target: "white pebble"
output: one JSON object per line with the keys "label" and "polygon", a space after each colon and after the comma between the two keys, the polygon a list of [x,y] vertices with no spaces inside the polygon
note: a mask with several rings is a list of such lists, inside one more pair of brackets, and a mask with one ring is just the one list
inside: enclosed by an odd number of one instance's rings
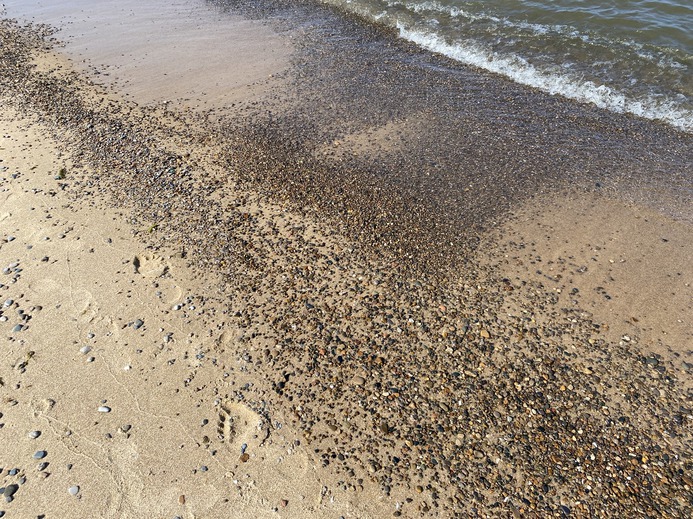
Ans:
{"label": "white pebble", "polygon": [[75,485],[76,486],[71,486],[68,490],[69,493],[74,496],[78,494],[80,489],[80,487]]}
{"label": "white pebble", "polygon": [[111,410],[111,408],[107,406],[100,406],[98,409],[99,412],[105,413],[109,413]]}

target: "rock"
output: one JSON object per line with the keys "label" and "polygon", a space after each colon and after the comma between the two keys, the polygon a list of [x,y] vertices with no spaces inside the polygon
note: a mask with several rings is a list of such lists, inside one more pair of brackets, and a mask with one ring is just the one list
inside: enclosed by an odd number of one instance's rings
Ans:
{"label": "rock", "polygon": [[111,408],[107,406],[101,406],[98,408],[98,412],[106,413],[110,413],[111,412]]}
{"label": "rock", "polygon": [[356,376],[352,379],[352,383],[355,385],[361,386],[365,384],[365,378],[361,376]]}
{"label": "rock", "polygon": [[80,487],[76,485],[69,487],[68,491],[71,495],[75,496],[79,493],[80,489]]}
{"label": "rock", "polygon": [[133,323],[132,327],[136,330],[140,328],[144,325],[144,321],[140,319],[138,319]]}
{"label": "rock", "polygon": [[19,485],[15,484],[11,484],[6,487],[5,487],[3,495],[7,498],[11,498],[15,495],[19,488]]}
{"label": "rock", "polygon": [[28,437],[31,439],[35,439],[39,437],[41,434],[41,432],[37,430],[36,431],[32,431],[28,433]]}
{"label": "rock", "polygon": [[90,346],[86,345],[81,348],[80,349],[80,353],[85,354],[86,354],[93,350],[92,349]]}
{"label": "rock", "polygon": [[42,450],[34,453],[33,458],[36,459],[42,459],[46,457],[47,456],[47,452],[43,450]]}

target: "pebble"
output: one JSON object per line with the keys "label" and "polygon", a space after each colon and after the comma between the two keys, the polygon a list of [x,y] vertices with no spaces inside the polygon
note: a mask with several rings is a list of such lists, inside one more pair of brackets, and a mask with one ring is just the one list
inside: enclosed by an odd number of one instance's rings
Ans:
{"label": "pebble", "polygon": [[21,324],[17,324],[13,329],[12,331],[15,332],[19,332],[23,330],[24,328],[25,327]]}
{"label": "pebble", "polygon": [[92,351],[92,349],[90,346],[86,345],[81,348],[80,349],[80,353],[85,354],[86,354]]}
{"label": "pebble", "polygon": [[36,431],[32,431],[28,433],[28,437],[31,439],[35,439],[39,437],[41,434],[41,432],[37,430]]}
{"label": "pebble", "polygon": [[19,485],[15,484],[11,484],[5,487],[3,495],[7,498],[12,498],[18,490],[19,489]]}
{"label": "pebble", "polygon": [[101,406],[98,408],[98,412],[105,413],[109,413],[111,412],[111,408],[107,406]]}
{"label": "pebble", "polygon": [[71,495],[75,496],[79,493],[80,487],[76,485],[69,487],[68,491]]}
{"label": "pebble", "polygon": [[133,323],[132,327],[136,330],[140,328],[144,325],[144,321],[140,319],[138,319]]}
{"label": "pebble", "polygon": [[36,459],[42,459],[46,457],[47,456],[47,452],[42,450],[34,453],[33,458]]}

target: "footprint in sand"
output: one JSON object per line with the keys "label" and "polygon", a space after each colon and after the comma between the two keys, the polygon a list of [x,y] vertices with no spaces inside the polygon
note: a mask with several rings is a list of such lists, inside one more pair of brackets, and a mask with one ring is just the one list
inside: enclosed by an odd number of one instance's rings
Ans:
{"label": "footprint in sand", "polygon": [[39,295],[50,295],[53,300],[62,304],[67,300],[75,311],[77,316],[86,318],[89,322],[98,315],[98,309],[94,303],[92,293],[83,289],[78,289],[72,290],[54,279],[48,278],[43,278],[29,284],[29,289]]}
{"label": "footprint in sand", "polygon": [[164,259],[154,254],[146,254],[142,255],[138,255],[133,258],[132,263],[134,267],[134,272],[148,278],[153,278],[160,277],[169,271],[170,266],[166,263]]}
{"label": "footprint in sand", "polygon": [[235,451],[241,453],[241,447],[244,443],[247,451],[252,451],[253,448],[260,447],[269,436],[269,426],[266,420],[243,404],[230,402],[224,402],[219,409],[217,428],[218,438],[233,452]]}

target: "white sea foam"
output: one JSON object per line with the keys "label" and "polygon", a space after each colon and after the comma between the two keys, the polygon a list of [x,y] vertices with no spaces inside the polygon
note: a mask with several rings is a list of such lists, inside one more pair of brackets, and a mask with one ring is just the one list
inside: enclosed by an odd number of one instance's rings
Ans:
{"label": "white sea foam", "polygon": [[599,107],[621,113],[628,113],[650,119],[662,121],[682,130],[693,133],[693,112],[682,108],[672,99],[649,97],[638,99],[609,87],[567,73],[565,69],[540,69],[521,57],[510,53],[504,54],[495,53],[474,42],[448,43],[439,35],[429,32],[407,28],[402,23],[396,23],[400,36],[428,50],[442,54],[465,64],[475,66],[502,75],[522,84],[540,89],[551,94],[593,104]]}

